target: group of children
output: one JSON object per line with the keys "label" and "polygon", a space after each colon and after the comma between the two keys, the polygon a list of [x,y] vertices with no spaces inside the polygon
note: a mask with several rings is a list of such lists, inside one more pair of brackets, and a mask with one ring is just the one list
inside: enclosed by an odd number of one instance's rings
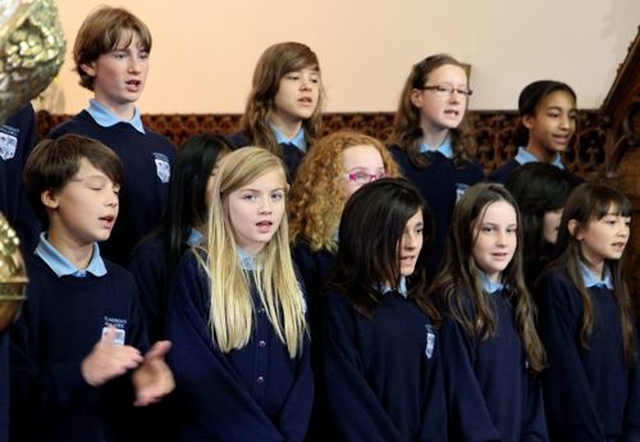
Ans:
{"label": "group of children", "polygon": [[101,7],[88,16],[78,32],[73,53],[81,85],[95,92],[88,108],[58,127],[31,152],[24,152],[24,198],[15,199],[11,214],[28,198],[39,219],[17,216],[44,231],[30,243],[25,232],[24,247],[29,278],[28,297],[20,317],[10,328],[10,440],[123,440],[159,437],[166,440],[283,441],[343,440],[348,441],[631,441],[640,439],[640,382],[637,326],[624,274],[624,252],[629,240],[631,204],[621,192],[603,185],[584,183],[565,169],[561,158],[576,128],[576,95],[566,83],[538,80],[523,89],[518,105],[527,137],[515,158],[486,178],[464,119],[471,93],[464,65],[445,53],[430,56],[413,66],[404,86],[389,143],[348,130],[321,136],[321,108],[325,98],[318,56],[306,45],[290,41],[269,46],[259,59],[239,132],[229,135],[197,134],[179,148],[144,126],[135,103],[144,89],[153,39],[145,23],[123,8]]}

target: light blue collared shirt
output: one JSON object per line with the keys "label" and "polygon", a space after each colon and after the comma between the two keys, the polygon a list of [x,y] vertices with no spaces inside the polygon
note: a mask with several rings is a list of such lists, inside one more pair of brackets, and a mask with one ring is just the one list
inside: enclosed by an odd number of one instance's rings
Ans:
{"label": "light blue collared shirt", "polygon": [[[237,251],[240,262],[243,269],[247,271],[252,271],[256,270],[255,258],[247,253],[245,250],[240,247],[237,247]],[[300,286],[300,294],[302,299],[303,311],[306,312],[307,310],[307,305],[304,296],[302,288]]]}
{"label": "light blue collared shirt", "polygon": [[237,247],[237,251],[242,268],[246,270],[252,271],[256,269],[254,257],[250,255],[240,247]]}
{"label": "light blue collared shirt", "polygon": [[134,115],[132,119],[128,121],[120,119],[108,109],[97,101],[96,99],[91,99],[89,107],[86,110],[99,125],[103,127],[110,127],[122,122],[129,123],[139,132],[143,134],[145,133],[139,110],[136,106],[134,109]]}
{"label": "light blue collared shirt", "polygon": [[[539,162],[540,160],[531,153],[525,149],[527,148],[521,146],[518,149],[515,159],[519,164],[523,165],[525,164]],[[565,169],[564,165],[561,160],[561,155],[557,152],[551,164],[560,169]]]}
{"label": "light blue collared shirt", "polygon": [[500,282],[493,281],[487,276],[485,272],[479,270],[479,275],[483,289],[487,293],[491,295],[503,289],[504,288],[504,284]]}
{"label": "light blue collared shirt", "polygon": [[444,156],[449,159],[453,159],[453,151],[451,141],[451,139],[448,135],[439,147],[433,147],[424,142],[419,145],[419,153],[435,152],[439,152]]}
{"label": "light blue collared shirt", "polygon": [[294,137],[290,139],[285,136],[275,125],[271,124],[271,128],[278,144],[287,143],[295,145],[301,151],[306,153],[307,148],[304,129],[302,127],[300,130]]}
{"label": "light blue collared shirt", "polygon": [[88,272],[95,276],[100,277],[106,275],[107,271],[103,260],[100,255],[98,243],[94,243],[92,256],[86,269],[78,269],[53,246],[46,238],[45,232],[40,233],[40,240],[34,252],[37,255],[45,262],[58,277],[67,276],[72,276],[82,278],[86,277]]}
{"label": "light blue collared shirt", "polygon": [[597,287],[605,287],[611,290],[615,289],[614,288],[610,268],[605,264],[602,281],[589,269],[587,265],[580,261],[579,266],[580,273],[584,284],[586,288]]}
{"label": "light blue collared shirt", "polygon": [[193,247],[194,247],[201,244],[204,238],[204,235],[196,229],[192,227],[188,238],[186,242],[188,246]]}
{"label": "light blue collared shirt", "polygon": [[[407,291],[406,280],[405,276],[401,276],[399,281],[398,288],[398,293],[405,298],[407,297]],[[386,285],[381,285],[379,289],[382,294],[386,294],[393,291],[394,290],[390,287]]]}

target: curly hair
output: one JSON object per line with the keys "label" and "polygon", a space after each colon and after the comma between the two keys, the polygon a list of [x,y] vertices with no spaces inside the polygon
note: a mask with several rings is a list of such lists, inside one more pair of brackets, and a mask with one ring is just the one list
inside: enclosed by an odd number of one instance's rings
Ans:
{"label": "curly hair", "polygon": [[302,161],[292,186],[288,203],[290,234],[291,243],[295,243],[300,239],[306,240],[314,252],[324,248],[333,253],[337,250],[337,242],[335,237],[346,198],[343,185],[343,153],[347,148],[359,145],[370,145],[378,150],[382,158],[386,176],[391,177],[401,176],[400,168],[382,142],[370,136],[348,130],[335,132],[320,138]]}

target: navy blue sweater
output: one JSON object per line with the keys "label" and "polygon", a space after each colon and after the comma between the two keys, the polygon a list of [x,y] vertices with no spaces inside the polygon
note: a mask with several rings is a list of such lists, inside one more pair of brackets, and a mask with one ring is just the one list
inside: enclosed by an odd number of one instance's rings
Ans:
{"label": "navy blue sweater", "polygon": [[309,351],[309,340],[305,339],[303,356],[291,359],[285,346],[276,335],[255,292],[254,331],[246,347],[226,353],[220,351],[213,340],[209,326],[209,281],[193,253],[186,253],[176,271],[173,287],[169,297],[166,325],[166,335],[174,344],[167,358],[176,379],[175,397],[177,408],[173,417],[178,426],[179,440],[240,442],[253,441],[269,442],[302,441],[307,431],[313,399],[313,381]]}
{"label": "navy blue sweater", "polygon": [[292,249],[292,255],[306,288],[309,323],[312,341],[311,348],[311,357],[314,373],[314,379],[316,387],[314,407],[306,442],[324,441],[327,432],[326,401],[326,391],[323,380],[320,375],[321,361],[321,344],[320,327],[322,323],[321,315],[322,311],[321,298],[328,276],[330,268],[335,259],[335,255],[324,249],[314,252],[305,240],[299,240]]}
{"label": "navy blue sweater", "polygon": [[543,383],[550,435],[553,441],[609,442],[618,441],[640,441],[640,393],[638,336],[636,332],[636,358],[631,369],[627,369],[625,365],[619,311],[612,291],[604,287],[593,287],[588,289],[594,306],[595,324],[586,349],[580,344],[580,333],[583,316],[583,306],[581,298],[573,282],[562,272],[554,271],[543,274],[540,282],[539,299],[540,331],[549,357],[549,368],[544,372]]}
{"label": "navy blue sweater", "polygon": [[118,428],[132,408],[133,394],[129,376],[121,376],[100,387],[93,387],[86,383],[81,374],[81,363],[101,338],[105,325],[112,324],[125,331],[124,342],[146,352],[148,342],[142,324],[134,278],[125,270],[106,260],[107,275],[100,277],[88,276],[84,278],[69,276],[58,277],[36,254],[26,257],[29,278],[28,296],[19,319],[10,329],[11,343],[11,429],[17,440],[60,441],[117,441]]}
{"label": "navy blue sweater", "polygon": [[[298,168],[306,152],[304,152],[291,143],[281,143],[282,153],[281,157],[283,160],[287,169],[289,181],[291,183],[295,177]],[[234,148],[239,148],[251,145],[253,145],[243,132],[238,132],[228,136],[227,138]],[[256,147],[262,147],[261,145]]]}
{"label": "navy blue sweater", "polygon": [[459,189],[475,184],[484,180],[484,173],[482,165],[476,159],[461,168],[455,167],[454,162],[438,152],[432,152],[425,154],[431,156],[432,162],[427,168],[422,169],[415,166],[404,151],[397,146],[391,146],[390,150],[395,160],[400,166],[404,176],[419,188],[433,215],[434,227],[434,236],[430,238],[431,246],[429,255],[428,270],[429,276],[434,276],[444,253],[446,238],[448,232],[453,211],[459,195]]}
{"label": "navy blue sweater", "polygon": [[322,343],[324,374],[329,412],[339,436],[334,440],[380,442],[446,441],[446,411],[442,370],[440,358],[441,343],[436,330],[425,313],[413,302],[394,292],[385,294],[370,319],[358,312],[344,296],[329,291],[324,300]]}
{"label": "navy blue sweater", "polygon": [[55,127],[48,137],[55,138],[67,133],[74,133],[97,139],[115,151],[123,162],[124,170],[124,181],[120,194],[120,208],[117,221],[109,239],[100,245],[101,255],[123,266],[128,264],[133,247],[158,224],[163,211],[167,196],[169,171],[165,165],[171,166],[176,152],[176,147],[168,138],[145,128],[146,134],[139,133],[131,124],[122,122],[110,127],[103,127],[97,124],[86,110]]}
{"label": "navy blue sweater", "polygon": [[36,131],[37,127],[34,111],[31,104],[27,104],[22,110],[7,120],[0,128],[0,210],[17,233],[21,241],[23,253],[27,254],[35,248],[41,228],[40,223],[25,196],[22,176],[24,166],[28,157],[38,140]]}
{"label": "navy blue sweater", "polygon": [[137,284],[140,302],[149,338],[151,342],[162,339],[164,335],[164,323],[167,298],[171,287],[171,275],[167,265],[167,258],[164,245],[164,239],[160,236],[153,236],[145,239],[133,250],[133,254],[127,269],[133,274]]}
{"label": "navy blue sweater", "polygon": [[507,161],[488,175],[487,180],[497,182],[503,184],[507,181],[512,172],[522,165],[514,158]]}
{"label": "navy blue sweater", "polygon": [[314,253],[306,241],[300,240],[292,247],[292,256],[298,268],[306,289],[307,299],[307,304],[309,308],[312,331],[316,328],[315,324],[319,319],[321,308],[319,304],[319,299],[327,281],[330,268],[335,259],[335,255],[324,248]]}
{"label": "navy blue sweater", "polygon": [[[449,416],[450,442],[471,442],[490,441],[513,442],[540,442],[548,440],[540,381],[528,372],[524,350],[514,322],[514,312],[503,290],[490,295],[493,311],[497,320],[497,330],[493,337],[485,341],[470,335],[455,319],[446,318],[441,329],[441,351],[445,375]],[[469,298],[469,292],[463,291],[460,295]]]}

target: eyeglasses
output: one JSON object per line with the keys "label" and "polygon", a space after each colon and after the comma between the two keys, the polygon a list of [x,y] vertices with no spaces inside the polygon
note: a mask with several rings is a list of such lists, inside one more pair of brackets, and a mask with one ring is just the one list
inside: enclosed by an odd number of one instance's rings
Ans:
{"label": "eyeglasses", "polygon": [[370,174],[366,172],[362,171],[359,171],[351,173],[345,174],[345,178],[350,181],[358,185],[363,185],[376,180],[386,177],[386,173],[382,172],[378,174]]}
{"label": "eyeglasses", "polygon": [[456,88],[451,85],[443,84],[438,85],[427,85],[417,89],[433,91],[434,94],[440,96],[450,96],[454,91],[460,95],[467,97],[471,96],[473,92],[471,89],[465,88]]}

